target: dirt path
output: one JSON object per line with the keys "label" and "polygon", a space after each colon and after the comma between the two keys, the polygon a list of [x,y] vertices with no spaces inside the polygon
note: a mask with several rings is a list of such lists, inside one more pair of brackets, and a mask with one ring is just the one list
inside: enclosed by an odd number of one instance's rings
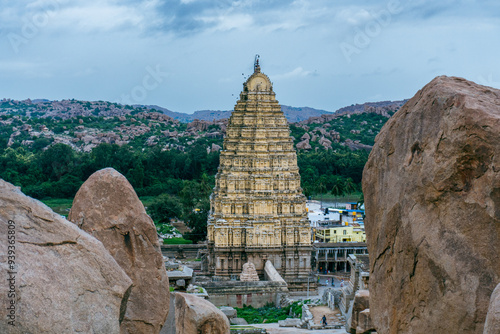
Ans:
{"label": "dirt path", "polygon": [[[310,330],[297,328],[287,327],[281,327],[276,323],[271,324],[257,324],[251,325],[260,328],[265,328],[269,334],[290,334],[295,333],[299,334],[314,333],[321,334],[319,333],[330,334],[347,334],[343,326],[342,329],[328,329]],[[328,324],[339,323],[340,311],[336,310],[331,310],[326,306],[315,306],[309,308],[313,316],[315,324],[321,324],[322,315],[326,315]]]}
{"label": "dirt path", "polygon": [[331,329],[311,330],[289,327],[281,327],[276,323],[272,324],[256,324],[251,326],[259,328],[265,328],[269,334],[327,334],[346,334],[345,328],[339,329]]}
{"label": "dirt path", "polygon": [[318,325],[322,324],[322,319],[323,315],[326,315],[327,323],[328,324],[338,323],[339,321],[340,312],[337,310],[331,310],[329,307],[325,306],[314,306],[309,309],[313,315],[314,323]]}

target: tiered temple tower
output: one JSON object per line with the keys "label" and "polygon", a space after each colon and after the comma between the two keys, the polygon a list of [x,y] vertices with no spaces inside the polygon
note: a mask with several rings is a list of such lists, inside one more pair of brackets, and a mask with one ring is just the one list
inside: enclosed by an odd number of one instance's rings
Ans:
{"label": "tiered temple tower", "polygon": [[208,222],[209,270],[213,276],[228,276],[241,274],[243,264],[249,261],[254,263],[258,274],[262,277],[266,260],[270,260],[286,281],[297,288],[305,287],[310,270],[311,233],[306,211],[306,199],[302,192],[296,154],[287,121],[275,96],[271,82],[265,74],[261,73],[257,58],[253,73],[243,85],[243,90],[229,120],[214,190],[210,198],[211,206]]}

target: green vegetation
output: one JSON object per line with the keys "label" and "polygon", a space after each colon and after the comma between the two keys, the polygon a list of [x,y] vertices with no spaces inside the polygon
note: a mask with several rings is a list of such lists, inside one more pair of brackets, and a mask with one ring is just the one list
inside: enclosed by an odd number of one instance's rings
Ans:
{"label": "green vegetation", "polygon": [[55,199],[49,198],[47,198],[42,200],[43,203],[49,207],[55,212],[66,217],[67,217],[71,208],[73,202],[73,198],[69,199],[53,198]]}
{"label": "green vegetation", "polygon": [[300,169],[302,187],[306,196],[329,193],[335,196],[341,196],[354,193],[361,191],[361,179],[364,166],[368,158],[368,153],[360,150],[356,151],[351,151],[345,148],[344,151],[333,151],[333,150],[313,152],[298,152],[298,165]]}
{"label": "green vegetation", "polygon": [[[59,214],[67,216],[72,200],[80,186],[93,172],[110,166],[123,174],[131,183],[153,219],[160,233],[172,233],[173,227],[169,224],[172,219],[182,220],[192,230],[183,237],[196,243],[206,237],[206,223],[210,206],[209,196],[215,183],[215,176],[219,163],[219,152],[207,152],[207,148],[214,144],[222,146],[222,138],[182,136],[175,138],[163,135],[161,131],[186,131],[186,123],[158,122],[143,117],[145,109],[128,106],[120,106],[131,113],[122,117],[102,117],[98,112],[116,107],[116,103],[71,101],[91,111],[90,116],[64,117],[71,112],[69,108],[57,117],[43,117],[52,108],[49,102],[34,105],[23,101],[0,101],[0,178],[19,186],[26,195],[42,200]],[[362,171],[369,153],[361,150],[352,151],[341,142],[348,139],[372,146],[375,136],[388,118],[372,113],[339,117],[325,124],[307,124],[309,134],[321,127],[327,132],[334,131],[339,132],[341,144],[333,142],[331,150],[326,150],[315,141],[311,141],[312,151],[298,151],[298,161],[301,177],[301,184],[305,194],[317,198],[324,193],[323,200],[329,200],[329,196],[360,195]],[[150,131],[132,138],[128,145],[100,144],[87,153],[74,151],[70,146],[59,143],[54,145],[54,139],[47,134],[47,130],[62,136],[69,140],[84,129],[94,134],[106,132],[120,133],[120,126],[142,125],[150,127]],[[301,125],[293,124],[289,128],[296,144],[306,131]],[[157,146],[147,146],[144,141],[151,136],[157,136]],[[161,150],[167,144],[182,146],[182,150]],[[82,140],[73,140],[71,144],[81,148],[84,144]],[[209,125],[207,130],[217,130],[217,125]],[[12,137],[14,141],[8,148],[7,144]]]}
{"label": "green vegetation", "polygon": [[[60,198],[73,198],[81,185],[93,172],[106,167],[112,167],[127,177],[139,196],[146,196],[147,206],[154,220],[160,223],[168,223],[171,218],[180,218],[193,230],[184,237],[196,242],[205,238],[206,232],[206,223],[209,207],[208,197],[214,185],[214,176],[218,166],[219,152],[207,153],[205,146],[194,144],[187,153],[175,150],[163,151],[158,147],[143,151],[113,144],[101,144],[88,153],[75,152],[70,147],[63,144],[56,144],[43,151],[32,152],[22,147],[0,149],[0,178],[19,186],[25,194],[39,199]],[[68,214],[63,211],[58,212],[62,214]]]}
{"label": "green vegetation", "polygon": [[339,202],[355,202],[359,201],[362,196],[362,192],[355,192],[350,194],[341,196],[337,196],[330,193],[324,194],[319,194],[312,196],[312,200],[317,200],[330,201],[330,202],[334,201]]}
{"label": "green vegetation", "polygon": [[163,239],[163,244],[191,244],[194,242],[191,240],[187,240],[183,238],[166,238],[168,239]]}
{"label": "green vegetation", "polygon": [[255,308],[251,306],[244,305],[243,308],[235,308],[237,311],[237,316],[246,320],[249,324],[268,323],[275,323],[280,320],[284,320],[290,318],[301,317],[302,311],[302,305],[311,301],[309,300],[303,301],[298,301],[286,307],[282,308],[277,308],[273,303],[269,303],[264,306],[265,307]]}
{"label": "green vegetation", "polygon": [[[373,146],[375,137],[388,119],[387,117],[373,113],[361,113],[363,114],[344,115],[324,124],[317,124],[313,123],[306,126],[310,129],[307,132],[311,133],[318,128],[323,128],[326,132],[335,131],[339,133],[341,143],[348,139],[354,141],[358,141],[362,144]],[[290,126],[291,134],[294,138],[296,144],[299,142],[301,137],[305,134],[306,130],[296,124],[291,124]],[[322,148],[317,141],[310,142],[313,152],[316,147]]]}

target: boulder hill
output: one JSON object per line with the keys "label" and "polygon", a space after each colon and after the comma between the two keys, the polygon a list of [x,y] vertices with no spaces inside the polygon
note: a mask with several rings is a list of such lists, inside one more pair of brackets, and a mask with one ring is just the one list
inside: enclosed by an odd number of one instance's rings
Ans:
{"label": "boulder hill", "polygon": [[[500,144],[500,90],[479,85],[461,78],[440,76],[434,79],[405,104],[384,126],[378,136],[363,173],[363,188],[366,212],[365,224],[370,258],[370,312],[378,333],[482,333],[491,294],[500,280]],[[491,311],[493,325],[495,312]]]}

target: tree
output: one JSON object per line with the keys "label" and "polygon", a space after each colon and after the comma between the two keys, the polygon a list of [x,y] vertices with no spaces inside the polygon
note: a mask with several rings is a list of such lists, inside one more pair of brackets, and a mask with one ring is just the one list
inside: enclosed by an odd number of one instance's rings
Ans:
{"label": "tree", "polygon": [[356,189],[356,186],[352,179],[349,177],[347,177],[344,182],[344,189],[345,193],[349,194],[353,193]]}
{"label": "tree", "polygon": [[342,177],[335,175],[333,179],[334,180],[333,184],[331,188],[331,194],[335,196],[340,196],[344,195],[344,183]]}
{"label": "tree", "polygon": [[75,157],[74,152],[71,147],[61,143],[59,143],[50,147],[45,151],[41,155],[39,160],[42,170],[44,174],[49,176],[49,179],[53,181],[59,181],[63,175],[67,174],[72,172],[74,164],[74,159]]}
{"label": "tree", "polygon": [[51,142],[52,141],[47,138],[43,137],[35,140],[32,146],[32,150],[36,152],[37,151],[39,151],[49,145],[50,145]]}
{"label": "tree", "polygon": [[168,194],[164,194],[157,197],[155,201],[148,207],[148,211],[154,221],[160,223],[169,223],[171,219],[180,218],[182,214],[182,210],[180,202],[178,198],[174,196]]}
{"label": "tree", "polygon": [[126,178],[130,181],[134,188],[141,188],[143,187],[144,175],[144,168],[141,162],[140,161],[136,161],[134,168],[130,169],[127,173]]}
{"label": "tree", "polygon": [[197,207],[196,207],[186,215],[184,220],[186,221],[187,226],[191,228],[191,232],[186,233],[184,236],[185,239],[191,240],[195,243],[206,239],[207,231],[207,225],[208,215],[210,208],[210,203],[208,198],[205,198],[199,202]]}

